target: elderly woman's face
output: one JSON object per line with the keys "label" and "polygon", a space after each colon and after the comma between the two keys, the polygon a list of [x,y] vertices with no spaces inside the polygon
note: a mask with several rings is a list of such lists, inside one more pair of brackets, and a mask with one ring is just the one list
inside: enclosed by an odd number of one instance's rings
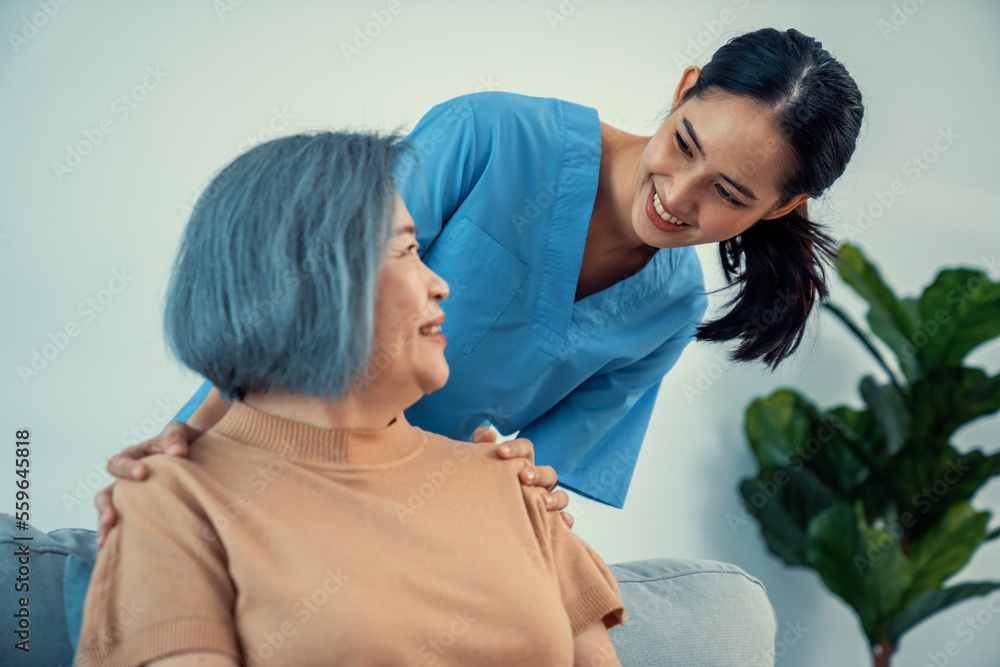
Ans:
{"label": "elderly woman's face", "polygon": [[449,368],[444,356],[446,340],[438,331],[445,316],[438,303],[448,296],[448,284],[424,264],[419,256],[414,223],[399,195],[395,194],[395,215],[387,252],[379,273],[374,316],[373,348],[369,364],[369,377],[377,376],[381,391],[407,397],[414,402],[423,395],[441,388],[448,378]]}

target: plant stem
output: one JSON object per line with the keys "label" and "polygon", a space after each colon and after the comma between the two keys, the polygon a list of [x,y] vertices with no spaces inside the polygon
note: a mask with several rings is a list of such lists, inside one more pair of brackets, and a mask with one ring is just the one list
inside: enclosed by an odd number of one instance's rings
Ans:
{"label": "plant stem", "polygon": [[853,321],[843,310],[834,304],[826,302],[825,307],[837,317],[862,343],[888,375],[890,381],[902,397],[904,394],[903,390],[895,374],[890,368],[885,360],[875,347],[869,338]]}
{"label": "plant stem", "polygon": [[873,663],[874,667],[889,667],[891,654],[893,653],[895,648],[887,639],[883,638],[877,646],[873,647]]}

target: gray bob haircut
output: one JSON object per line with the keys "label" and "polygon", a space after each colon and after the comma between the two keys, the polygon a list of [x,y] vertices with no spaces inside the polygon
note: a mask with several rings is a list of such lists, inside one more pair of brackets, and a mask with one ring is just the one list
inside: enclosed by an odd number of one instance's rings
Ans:
{"label": "gray bob haircut", "polygon": [[260,144],[235,159],[213,179],[197,202],[183,236],[169,284],[165,313],[165,338],[170,349],[184,365],[211,381],[228,401],[240,399],[250,392],[281,388],[293,393],[334,400],[349,390],[352,380],[366,370],[371,347],[377,274],[389,237],[394,213],[393,174],[405,146],[398,134],[324,132],[291,136]]}

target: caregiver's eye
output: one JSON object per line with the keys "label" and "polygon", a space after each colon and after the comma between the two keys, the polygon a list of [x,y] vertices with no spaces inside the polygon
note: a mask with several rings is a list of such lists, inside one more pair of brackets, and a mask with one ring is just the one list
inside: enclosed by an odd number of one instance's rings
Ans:
{"label": "caregiver's eye", "polygon": [[678,132],[675,131],[675,139],[677,145],[683,153],[692,158],[692,153],[689,147]]}
{"label": "caregiver's eye", "polygon": [[725,188],[718,184],[716,187],[721,197],[728,203],[735,206],[743,206],[744,204],[732,196]]}

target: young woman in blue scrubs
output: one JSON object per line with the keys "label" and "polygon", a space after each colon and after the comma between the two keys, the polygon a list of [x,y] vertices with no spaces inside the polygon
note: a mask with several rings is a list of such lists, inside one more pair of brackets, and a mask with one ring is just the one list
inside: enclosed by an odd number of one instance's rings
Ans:
{"label": "young woman in blue scrubs", "polygon": [[[502,93],[483,93],[451,99],[427,112],[407,138],[416,151],[397,176],[398,189],[416,221],[423,260],[452,286],[445,327],[452,378],[445,390],[424,398],[406,413],[415,425],[455,438],[470,438],[477,427],[489,424],[532,442],[537,460],[558,470],[560,485],[607,504],[622,507],[661,380],[692,338],[739,341],[735,358],[777,364],[797,347],[813,304],[825,294],[822,266],[832,241],[803,215],[805,199],[820,195],[842,173],[854,149],[862,115],[860,93],[845,69],[813,40],[794,31],[761,30],[736,39],[718,51],[705,69],[687,68],[676,90],[672,113],[653,137],[636,137],[600,123],[596,110],[563,101]],[[695,244],[718,242],[728,279],[739,287],[732,309],[715,322],[701,324],[707,301]],[[227,407],[209,399],[205,411],[223,413]],[[180,415],[186,419],[200,399]]]}
{"label": "young woman in blue scrubs", "polygon": [[[652,137],[636,137],[600,123],[596,110],[557,100],[491,92],[461,97],[434,107],[407,137],[415,152],[398,174],[397,187],[417,226],[423,260],[449,283],[452,294],[445,305],[451,379],[444,389],[421,400],[406,413],[411,424],[455,438],[469,439],[477,428],[491,423],[504,433],[521,432],[512,453],[538,457],[531,483],[551,487],[555,481],[585,496],[621,508],[660,383],[691,339],[737,342],[734,358],[776,364],[796,349],[812,306],[826,294],[822,267],[834,244],[805,214],[805,199],[821,195],[844,171],[855,147],[863,112],[860,93],[845,68],[814,40],[798,32],[766,29],[738,37],[718,51],[704,69],[687,68],[676,90],[670,116]],[[774,617],[758,583],[733,565],[659,560],[623,565],[616,569],[633,625],[611,632],[623,664],[659,664],[668,650],[672,664],[755,665],[773,663]],[[718,242],[726,279],[738,288],[729,311],[713,322],[701,323],[707,303],[701,270],[693,245]],[[198,431],[176,424],[158,438],[113,457],[108,469],[120,477],[142,479],[141,457],[176,444],[181,455]],[[206,385],[178,417],[207,428],[228,408]],[[108,492],[99,497],[102,534],[115,521]],[[554,493],[553,510],[567,506],[566,494]]]}

